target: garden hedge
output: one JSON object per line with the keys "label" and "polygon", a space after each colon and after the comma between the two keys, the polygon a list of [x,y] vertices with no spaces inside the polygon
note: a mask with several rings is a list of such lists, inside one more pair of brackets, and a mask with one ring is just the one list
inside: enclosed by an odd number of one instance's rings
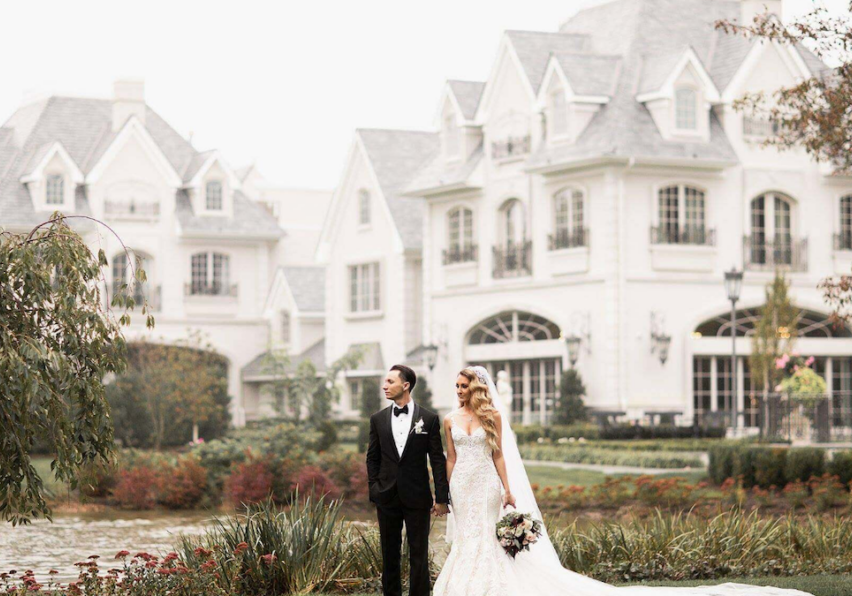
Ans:
{"label": "garden hedge", "polygon": [[745,488],[756,486],[767,489],[771,486],[782,487],[794,481],[808,482],[812,477],[819,477],[826,473],[837,476],[845,486],[852,478],[852,452],[837,452],[829,462],[825,449],[805,447],[797,448],[776,448],[752,445],[718,445],[711,448],[709,452],[709,475],[715,484],[722,484],[726,479],[741,477]]}

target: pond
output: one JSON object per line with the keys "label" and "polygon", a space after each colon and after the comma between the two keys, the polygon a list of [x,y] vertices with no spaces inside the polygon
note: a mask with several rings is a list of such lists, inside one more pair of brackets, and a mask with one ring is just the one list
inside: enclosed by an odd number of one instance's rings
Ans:
{"label": "pond", "polygon": [[131,512],[109,511],[100,513],[55,514],[52,522],[40,519],[28,525],[13,527],[7,523],[0,534],[0,573],[15,569],[19,573],[31,568],[40,580],[47,581],[50,569],[58,570],[57,579],[63,583],[76,579],[79,572],[73,563],[84,560],[90,555],[100,555],[99,564],[103,569],[121,566],[121,562],[114,559],[116,552],[125,549],[134,554],[140,551],[163,553],[172,550],[180,534],[192,535],[201,533],[211,524],[214,512],[199,511],[187,512]]}

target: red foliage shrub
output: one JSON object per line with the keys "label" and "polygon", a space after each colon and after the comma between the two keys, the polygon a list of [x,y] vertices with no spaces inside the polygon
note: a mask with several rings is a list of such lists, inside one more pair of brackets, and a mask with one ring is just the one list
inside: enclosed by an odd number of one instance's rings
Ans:
{"label": "red foliage shrub", "polygon": [[195,457],[188,456],[178,460],[176,465],[168,467],[160,476],[158,503],[172,509],[185,509],[195,507],[202,500],[207,488],[207,471],[198,461]]}
{"label": "red foliage shrub", "polygon": [[310,465],[304,467],[297,476],[296,480],[291,487],[293,491],[298,490],[300,496],[304,496],[311,495],[315,498],[325,495],[327,498],[336,499],[341,496],[341,491],[328,474],[317,466]]}
{"label": "red foliage shrub", "polygon": [[145,464],[135,467],[119,471],[116,485],[112,492],[113,501],[120,507],[130,509],[151,509],[155,507],[157,496],[157,488],[159,484],[158,472]]}
{"label": "red foliage shrub", "polygon": [[273,475],[265,461],[258,459],[250,459],[247,461],[234,464],[225,483],[225,495],[234,505],[256,503],[264,500],[272,493]]}

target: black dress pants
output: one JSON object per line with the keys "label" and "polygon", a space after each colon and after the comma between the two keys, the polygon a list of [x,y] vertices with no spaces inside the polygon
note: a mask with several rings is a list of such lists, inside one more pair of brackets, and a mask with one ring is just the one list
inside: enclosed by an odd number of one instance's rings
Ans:
{"label": "black dress pants", "polygon": [[430,528],[430,509],[413,509],[403,506],[397,494],[387,503],[376,506],[380,532],[383,563],[382,582],[383,596],[402,596],[401,565],[402,529],[405,524],[410,554],[410,596],[429,596],[431,588],[428,561],[428,539]]}

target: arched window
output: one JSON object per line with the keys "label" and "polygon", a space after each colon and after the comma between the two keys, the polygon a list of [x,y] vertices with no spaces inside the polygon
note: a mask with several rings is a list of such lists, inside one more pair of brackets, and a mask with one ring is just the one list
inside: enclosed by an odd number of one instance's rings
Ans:
{"label": "arched window", "polygon": [[531,243],[527,239],[525,210],[522,202],[517,199],[510,199],[504,203],[500,210],[498,236],[500,240],[500,245],[493,248],[493,277],[500,278],[531,275]]}
{"label": "arched window", "polygon": [[549,250],[556,250],[584,246],[588,246],[584,217],[584,198],[582,190],[569,188],[561,190],[554,195],[552,207],[553,219],[553,231],[550,237]]}
{"label": "arched window", "polygon": [[[754,333],[756,324],[760,317],[760,309],[756,308],[736,310],[733,326],[730,312],[724,313],[703,322],[697,326],[693,334],[696,337],[730,337],[732,329],[736,329],[736,337],[751,337]],[[798,338],[852,338],[852,333],[847,325],[835,325],[829,316],[813,311],[801,309],[797,315],[795,333]]]}
{"label": "arched window", "polygon": [[661,188],[658,192],[658,226],[652,229],[652,243],[659,244],[678,244],[711,245],[715,242],[713,230],[707,230],[706,221],[705,192],[692,186],[680,184]]}
{"label": "arched window", "polygon": [[807,264],[806,252],[807,244],[804,239],[793,239],[793,202],[791,198],[779,193],[767,193],[752,199],[750,207],[751,235],[748,239],[746,254],[748,266],[759,268],[763,266],[784,266],[799,270],[804,269]]}
{"label": "arched window", "polygon": [[456,124],[454,114],[449,110],[444,116],[442,122],[442,134],[445,156],[448,157],[456,157],[459,152],[459,130]]}
{"label": "arched window", "polygon": [[842,196],[839,202],[839,232],[835,238],[835,250],[852,250],[852,195]]}
{"label": "arched window", "polygon": [[222,182],[217,180],[211,180],[206,183],[205,192],[205,206],[207,211],[221,211],[223,208],[223,191]]}
{"label": "arched window", "polygon": [[551,132],[552,136],[562,136],[568,134],[568,117],[564,91],[560,87],[549,93]]}
{"label": "arched window", "polygon": [[230,284],[230,261],[228,255],[215,252],[204,252],[191,255],[191,281],[189,285],[189,295],[236,296],[236,286]]}
{"label": "arched window", "polygon": [[473,240],[473,211],[463,207],[458,207],[449,211],[447,217],[448,247],[444,252],[444,264],[476,261],[476,247]]}
{"label": "arched window", "polygon": [[60,205],[65,202],[64,195],[64,179],[62,175],[54,174],[56,175],[51,175],[46,178],[45,197],[46,204],[51,205]]}
{"label": "arched window", "polygon": [[697,130],[697,104],[698,94],[693,88],[682,88],[675,91],[675,127],[679,130],[687,130],[692,131]]}
{"label": "arched window", "polygon": [[361,189],[358,194],[359,200],[359,224],[364,225],[370,224],[371,220],[371,203],[369,190]]}
{"label": "arched window", "polygon": [[528,312],[518,311],[506,311],[481,322],[475,326],[469,335],[468,343],[472,345],[551,340],[560,339],[560,327],[548,319]]}

